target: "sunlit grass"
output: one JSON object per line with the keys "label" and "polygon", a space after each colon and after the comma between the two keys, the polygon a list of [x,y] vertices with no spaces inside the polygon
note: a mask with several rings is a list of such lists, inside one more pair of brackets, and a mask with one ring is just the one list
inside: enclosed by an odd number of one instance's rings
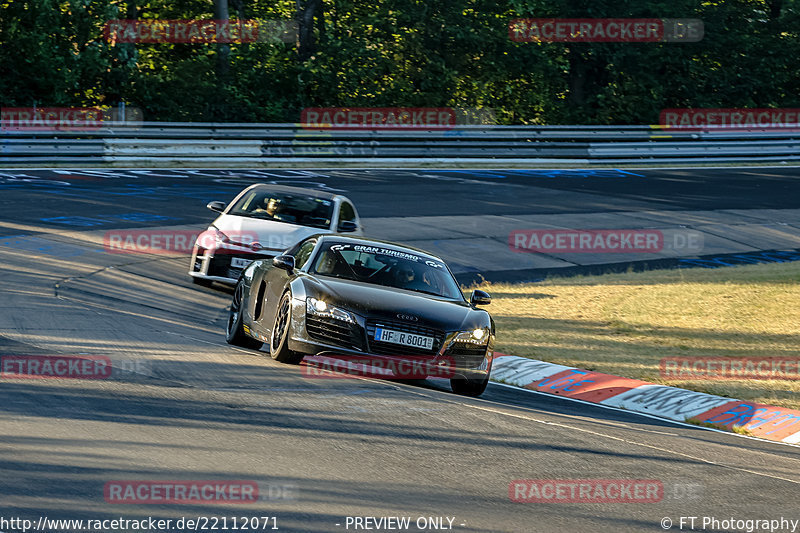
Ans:
{"label": "sunlit grass", "polygon": [[725,380],[679,381],[665,379],[660,375],[659,362],[664,357],[783,357],[800,358],[800,262],[710,269],[667,270],[585,277],[553,279],[533,284],[484,284],[480,287],[494,297],[489,309],[497,324],[497,351],[736,398],[800,409],[800,380]]}

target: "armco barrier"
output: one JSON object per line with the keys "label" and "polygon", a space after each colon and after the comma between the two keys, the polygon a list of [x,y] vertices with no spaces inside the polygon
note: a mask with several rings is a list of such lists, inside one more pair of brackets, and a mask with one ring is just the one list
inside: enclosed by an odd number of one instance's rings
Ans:
{"label": "armco barrier", "polygon": [[466,161],[470,162],[579,164],[757,162],[800,160],[800,131],[772,129],[686,131],[653,126],[460,126],[449,129],[309,129],[296,124],[154,123],[104,123],[102,127],[80,131],[18,131],[0,128],[0,164],[64,164],[68,163],[156,165],[169,164],[317,162],[418,163]]}

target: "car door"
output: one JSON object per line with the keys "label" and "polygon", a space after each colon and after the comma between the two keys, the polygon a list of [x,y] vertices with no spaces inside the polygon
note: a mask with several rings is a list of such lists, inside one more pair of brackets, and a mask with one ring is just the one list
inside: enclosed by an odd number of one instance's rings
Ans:
{"label": "car door", "polygon": [[[274,318],[277,311],[277,307],[288,283],[296,274],[290,274],[283,269],[270,266],[263,275],[263,286],[258,289],[261,300],[257,302],[254,314],[254,326],[258,332],[268,337],[274,324]],[[295,271],[301,268],[308,260],[312,254],[317,241],[316,236],[300,242],[284,255],[292,255],[295,259]]]}

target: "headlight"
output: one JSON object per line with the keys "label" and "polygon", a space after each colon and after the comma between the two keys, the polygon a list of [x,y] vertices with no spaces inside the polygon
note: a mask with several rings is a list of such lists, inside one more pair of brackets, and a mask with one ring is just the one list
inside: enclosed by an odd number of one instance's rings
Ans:
{"label": "headlight", "polygon": [[334,306],[329,305],[325,301],[310,297],[307,300],[307,313],[315,316],[339,320],[350,323],[355,323],[355,320],[352,314],[344,310]]}
{"label": "headlight", "polygon": [[487,345],[490,334],[490,328],[477,328],[470,331],[459,332],[455,339],[456,342],[462,342],[479,345]]}
{"label": "headlight", "polygon": [[195,245],[206,250],[212,250],[219,247],[221,245],[229,242],[229,237],[215,227],[210,227],[198,235],[195,241]]}
{"label": "headlight", "polygon": [[217,244],[225,244],[230,243],[230,239],[229,238],[226,234],[221,231],[217,229],[216,231],[215,229],[215,240]]}

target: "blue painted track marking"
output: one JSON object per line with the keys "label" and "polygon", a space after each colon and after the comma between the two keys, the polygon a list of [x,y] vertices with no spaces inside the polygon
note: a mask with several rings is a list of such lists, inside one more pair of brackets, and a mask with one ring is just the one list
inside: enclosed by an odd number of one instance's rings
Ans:
{"label": "blue painted track marking", "polygon": [[800,251],[763,251],[742,254],[724,255],[719,257],[690,259],[680,259],[678,262],[678,268],[692,268],[696,267],[705,268],[717,268],[729,266],[736,266],[748,264],[780,263],[796,261],[800,261]]}
{"label": "blue painted track marking", "polygon": [[60,224],[73,226],[86,227],[99,226],[107,224],[109,222],[95,218],[75,216],[58,216],[60,217],[41,218],[40,221],[48,223]]}
{"label": "blue painted track marking", "polygon": [[25,235],[16,235],[14,236],[0,237],[0,247],[60,257],[72,257],[82,255],[90,251],[98,251],[102,252],[104,250],[89,250],[83,247],[49,240],[38,237]]}
{"label": "blue painted track marking", "polygon": [[85,227],[99,226],[117,222],[121,220],[129,222],[154,222],[176,220],[175,218],[166,216],[147,213],[140,213],[130,213],[107,215],[100,215],[93,217],[65,216],[45,218],[41,218],[40,221],[48,223]]}

